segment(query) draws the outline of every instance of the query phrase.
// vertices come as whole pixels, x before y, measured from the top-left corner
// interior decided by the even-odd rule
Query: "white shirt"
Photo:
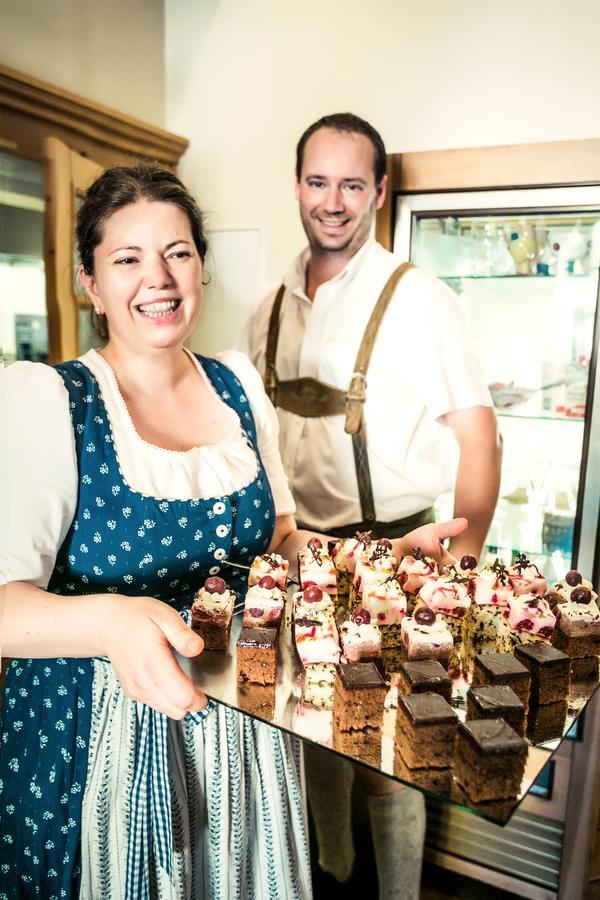
[[[0,482],[3,511],[0,520],[0,582],[21,580],[46,588],[57,556],[76,510],[78,480],[75,444],[67,391],[60,375],[51,367],[36,363],[16,362],[2,372],[2,417],[5,437]],[[163,449],[147,443],[136,433],[111,366],[93,349],[80,358],[98,382],[108,415],[123,478],[132,489],[160,499],[203,499],[232,493],[248,484],[257,474],[257,459],[242,433],[240,421],[234,410],[225,405],[231,426],[223,440],[181,452]],[[277,416],[264,391],[260,377],[246,356],[232,350],[217,357],[238,376],[249,399],[256,425],[259,450],[274,497],[277,516],[296,511],[279,456]],[[202,377],[212,386],[199,364],[192,356]]]
[[[389,306],[378,335],[368,371],[365,414],[369,459],[377,520],[392,521],[431,506],[439,494],[453,486],[458,448],[451,431],[437,420],[446,413],[492,403],[456,297],[447,286],[424,270],[415,268],[403,277]],[[319,287],[311,304],[305,292],[308,247],[296,260],[284,280],[286,291],[282,306],[276,368],[280,380],[308,376],[347,391],[366,324],[387,278],[402,261],[371,239],[364,244],[339,275]],[[286,474],[297,504],[297,521],[325,531],[362,520],[351,439],[344,431],[344,416],[304,418],[278,408],[281,452]],[[274,297],[272,292],[259,308],[251,327],[250,356],[260,373],[264,373],[267,330]]]

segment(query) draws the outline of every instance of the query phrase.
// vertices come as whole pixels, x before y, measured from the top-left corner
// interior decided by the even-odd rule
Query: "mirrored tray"
[[[234,613],[228,651],[206,651],[194,660],[180,658],[180,663],[207,696],[299,737],[378,771],[434,797],[466,808],[498,824],[507,823],[598,687],[598,680],[572,684],[562,718],[543,706],[538,707],[540,712],[528,721],[526,739],[529,747],[519,796],[497,802],[475,803],[465,795],[452,775],[452,766],[441,769],[429,768],[409,769],[395,747],[397,692],[394,676],[387,692],[382,729],[345,733],[335,732],[331,708],[319,708],[303,702],[304,671],[293,645],[289,614],[292,590],[290,589],[279,637],[276,684],[269,686],[238,682],[236,670],[236,642],[242,623],[243,606]],[[463,673],[453,678],[451,703],[461,721],[466,719],[466,697],[471,675]]]

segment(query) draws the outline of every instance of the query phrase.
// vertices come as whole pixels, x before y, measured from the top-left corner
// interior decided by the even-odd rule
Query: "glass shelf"
[[[520,419],[528,421],[568,422],[573,422],[585,425],[585,417],[577,416],[570,416],[559,414],[553,414],[549,412],[545,412],[540,414],[513,412],[505,407],[495,407],[495,412],[498,417],[514,419]]]
[[[504,281],[509,280],[522,282],[527,281],[543,281],[550,282],[558,280],[569,281],[573,279],[595,279],[599,273],[595,271],[586,273],[565,273],[545,275],[535,273],[519,275],[514,273],[504,274],[480,274],[450,275],[438,274],[437,277],[444,281],[460,281],[464,280],[475,281],[484,281],[497,280]]]
[[[387,694],[382,728],[339,734],[334,725],[331,704],[320,708],[303,703],[303,669],[298,659],[292,638],[289,617],[285,615],[281,626],[278,647],[276,684],[269,687],[237,682],[236,663],[236,642],[241,626],[242,610],[238,609],[234,614],[228,651],[206,651],[193,660],[178,658],[182,667],[189,672],[194,682],[207,696],[309,742],[325,747],[330,751],[383,773],[434,798],[469,810],[497,824],[506,824],[518,807],[598,687],[598,680],[572,685],[568,697],[564,721],[542,732],[543,740],[536,744],[528,739],[528,754],[519,796],[496,803],[478,804],[467,800],[451,776],[452,769],[409,769],[402,761],[395,742],[398,691],[393,678]],[[452,704],[460,721],[466,719],[466,695],[471,677],[470,663],[465,662],[453,671]],[[541,725],[534,719],[529,728],[538,729]],[[290,589],[287,606],[289,611],[291,599]]]

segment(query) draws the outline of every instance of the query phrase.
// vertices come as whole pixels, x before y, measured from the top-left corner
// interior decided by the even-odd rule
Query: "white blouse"
[[[4,435],[0,460],[0,494],[3,509],[0,518],[0,578],[2,582],[21,580],[46,588],[59,550],[73,519],[77,502],[78,472],[68,394],[61,376],[50,366],[19,361],[3,370],[0,404]],[[135,430],[111,367],[98,352],[91,350],[80,358],[96,378],[108,413],[122,476],[132,489],[159,499],[204,499],[231,493],[252,482],[257,472],[257,460],[245,438],[237,414],[224,403],[230,427],[222,441],[181,451],[166,450],[144,441]],[[246,356],[234,350],[216,356],[237,375],[248,397],[255,420],[260,454],[271,486],[277,515],[294,514],[295,507],[279,455],[277,416],[264,391],[261,378]],[[211,390],[215,390],[196,359],[191,357]]]

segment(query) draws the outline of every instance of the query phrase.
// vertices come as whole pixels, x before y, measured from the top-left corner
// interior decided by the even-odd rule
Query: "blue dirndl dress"
[[[40,897],[50,900],[80,897],[84,900],[155,898],[305,898],[311,895],[300,746],[293,737],[211,701],[207,710],[178,722],[126,697],[107,659],[13,659],[6,674],[0,713],[0,899]],[[218,574],[224,558],[246,563],[267,549],[274,527],[274,503],[259,453],[254,418],[240,381],[222,362],[199,357],[202,367],[221,398],[236,411],[258,460],[257,476],[249,485],[227,496],[185,500],[151,498],[130,488],[121,474],[109,420],[97,381],[79,360],[57,366],[68,391],[78,459],[79,491],[74,519],[58,554],[48,590],[58,594],[112,593],[153,596],[171,604],[185,616],[195,590],[208,574]],[[135,635],[131,635],[131,652],[135,654]]]

